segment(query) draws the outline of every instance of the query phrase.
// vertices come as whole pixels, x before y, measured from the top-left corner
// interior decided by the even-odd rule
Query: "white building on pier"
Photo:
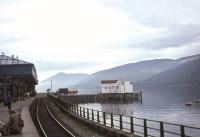
[[[132,81],[128,81],[112,80],[102,80],[100,85],[101,87],[101,92],[102,94],[111,93],[133,93],[133,83]]]

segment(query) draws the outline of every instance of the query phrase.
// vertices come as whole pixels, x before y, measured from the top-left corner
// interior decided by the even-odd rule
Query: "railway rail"
[[[40,98],[37,105],[36,115],[37,121],[39,125],[40,131],[41,129],[42,136],[47,137],[74,137],[76,136],[72,133],[61,124],[53,115],[49,109],[47,104],[45,100],[46,99]]]

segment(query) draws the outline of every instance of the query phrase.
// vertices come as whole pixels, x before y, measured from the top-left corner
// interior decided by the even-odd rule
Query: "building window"
[[[130,84],[133,84],[131,81]]]

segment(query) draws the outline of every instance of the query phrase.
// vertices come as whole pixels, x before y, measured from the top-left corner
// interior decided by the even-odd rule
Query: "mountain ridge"
[[[60,87],[67,86],[73,86],[82,89],[90,90],[99,89],[100,81],[103,80],[109,80],[113,79],[124,80],[130,80],[134,82],[136,84],[148,84],[152,83],[157,84],[161,81],[165,81],[166,75],[169,75],[169,73],[172,73],[174,75],[170,75],[172,77],[179,73],[179,69],[184,68],[195,66],[192,68],[198,73],[200,73],[197,68],[200,66],[199,62],[194,60],[200,60],[200,54],[176,59],[157,59],[141,61],[139,62],[126,64],[118,66],[108,69],[99,71],[89,75],[83,73],[79,73],[73,74],[77,76],[80,74],[80,77],[75,77],[78,79],[71,79],[70,84],[60,85]],[[65,81],[69,80],[71,75],[74,75],[72,74],[61,73],[63,72],[57,74],[58,77],[64,77],[59,81],[58,79],[58,83],[67,83]],[[189,75],[192,70],[188,69],[187,68],[185,72],[182,70],[182,74],[181,75],[185,74]],[[41,82],[41,83],[46,82],[51,79],[53,78],[51,77],[47,79]],[[197,76],[194,71],[193,77]],[[171,79],[167,77],[166,81],[168,78],[168,82]],[[187,79],[188,75],[183,78]],[[159,80],[160,77],[163,80]],[[194,78],[190,78],[191,81]],[[171,72],[175,71],[176,73]],[[64,76],[65,77],[67,77],[65,80]],[[56,81],[55,79],[52,81]],[[195,65],[192,64],[197,64]]]

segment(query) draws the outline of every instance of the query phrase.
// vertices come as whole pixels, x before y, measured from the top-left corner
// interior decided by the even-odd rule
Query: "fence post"
[[[145,118],[144,120],[144,137],[148,137],[147,128],[147,123]]]
[[[181,130],[181,137],[185,137],[185,133],[184,126],[182,125],[180,126]]]
[[[134,134],[134,128],[133,117],[130,117],[130,122],[131,126],[130,124],[131,129],[131,133]]]
[[[164,137],[164,131],[163,122],[160,122],[160,137]]]
[[[105,126],[106,124],[106,116],[104,111],[103,113],[103,122]]]
[[[89,109],[87,107],[87,119],[89,119]]]
[[[122,119],[122,115],[120,115],[120,130],[124,131],[123,130],[123,126]]]
[[[72,103],[72,113],[74,113],[74,105]]]
[[[113,114],[111,112],[111,129],[113,126]]]
[[[83,116],[85,119],[85,108],[83,106]]]
[[[77,115],[79,115],[78,106],[77,104],[76,108],[77,112]]]
[[[80,107],[80,117],[82,117],[82,107]]]
[[[97,109],[97,122],[99,123],[100,122],[99,115],[99,111]]]
[[[94,121],[94,113],[92,108],[92,121]]]

